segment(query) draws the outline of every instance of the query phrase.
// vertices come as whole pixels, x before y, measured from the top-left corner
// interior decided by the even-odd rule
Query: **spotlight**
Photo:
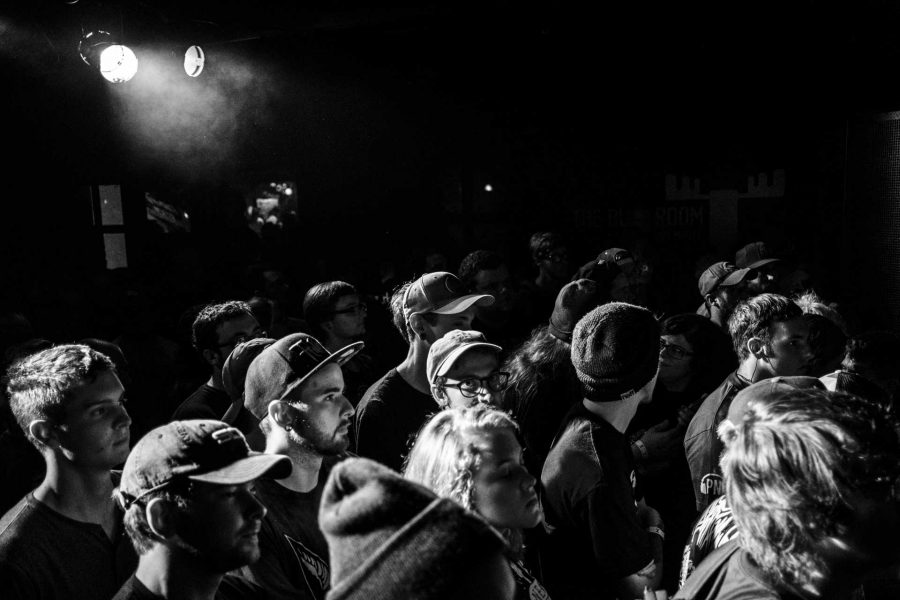
[[[79,53],[83,61],[90,66],[99,70],[102,76],[109,81],[115,83],[127,82],[136,74],[138,67],[138,61],[133,51],[126,46],[118,44],[114,41],[112,35],[105,31],[99,30],[88,33],[79,43]]]
[[[204,67],[205,61],[205,54],[201,47],[196,45],[194,45],[189,47],[185,54],[184,65],[185,72],[191,77],[196,77],[200,75]]]

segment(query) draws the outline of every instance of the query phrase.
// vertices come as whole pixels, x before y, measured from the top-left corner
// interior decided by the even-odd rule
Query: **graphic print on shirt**
[[[319,600],[323,600],[329,587],[330,574],[328,564],[301,542],[284,533],[283,535],[294,552],[311,596]]]

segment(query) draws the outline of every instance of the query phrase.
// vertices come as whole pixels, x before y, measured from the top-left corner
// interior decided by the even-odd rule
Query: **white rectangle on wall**
[[[125,240],[125,233],[103,233],[107,269],[127,268],[127,260]]]

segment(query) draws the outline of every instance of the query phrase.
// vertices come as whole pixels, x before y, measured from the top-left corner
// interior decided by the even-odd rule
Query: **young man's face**
[[[512,301],[510,283],[510,277],[508,269],[505,265],[501,265],[495,269],[484,269],[477,272],[473,281],[474,293],[491,295],[495,298],[495,302],[491,306],[480,309],[495,312],[504,312],[510,310]]]
[[[366,306],[357,294],[350,294],[339,298],[334,307],[331,320],[322,325],[330,335],[339,340],[357,340],[362,338],[366,332],[365,323],[367,312]]]
[[[778,284],[778,268],[775,264],[771,263],[754,269],[755,273],[750,273],[744,281],[747,291],[747,297],[751,297],[757,295],[765,293],[776,293]]]
[[[434,314],[434,325],[425,321],[426,333],[426,339],[430,344],[442,337],[448,332],[456,329],[463,330],[471,330],[472,321],[476,310],[473,306],[468,309],[460,313],[447,315],[441,314]]]
[[[494,351],[481,348],[476,348],[465,352],[458,358],[444,377],[443,389],[445,397],[443,403],[451,408],[461,408],[473,406],[479,402],[489,404],[498,405],[502,391],[492,391],[488,381],[492,376],[496,377],[498,373],[499,361],[498,355]]]
[[[300,394],[298,399],[288,399],[299,412],[292,432],[292,440],[296,440],[299,444],[323,456],[337,455],[349,448],[349,428],[354,412],[353,406],[343,394],[344,382],[340,366],[332,363],[327,365],[309,379],[295,394]]]
[[[808,326],[802,316],[794,319],[774,323],[770,328],[770,341],[765,351],[766,357],[762,359],[762,365],[770,370],[773,376],[805,375],[812,360],[813,356],[808,344]]]
[[[691,374],[694,350],[692,346],[682,334],[667,334],[661,336],[659,364],[659,379],[664,385],[677,384],[690,378]]]
[[[82,467],[110,470],[124,463],[130,448],[130,429],[131,420],[124,406],[124,389],[117,375],[111,371],[100,372],[93,382],[87,383],[76,389],[66,405],[64,421],[57,426],[60,448],[70,461]]]
[[[542,257],[536,261],[539,268],[555,280],[566,279],[571,275],[568,257],[568,251],[566,247],[557,246],[542,253]]]
[[[252,339],[263,336],[263,332],[260,327],[256,319],[251,315],[247,314],[224,322],[216,328],[217,340],[217,354],[220,361],[218,367],[221,368],[227,358],[235,347],[239,344]]]
[[[214,573],[224,573],[255,562],[260,556],[258,535],[266,509],[253,493],[253,484],[227,485],[193,482],[191,500],[187,508],[181,513],[183,517],[179,527],[179,533],[186,542],[197,550],[200,558]]]

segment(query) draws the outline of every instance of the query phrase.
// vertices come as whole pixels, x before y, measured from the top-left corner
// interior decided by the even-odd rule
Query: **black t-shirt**
[[[5,600],[25,600],[109,600],[136,568],[137,557],[121,523],[121,512],[117,525],[118,533],[111,541],[101,525],[74,520],[56,512],[28,494],[0,519],[0,595]]]
[[[732,511],[727,501],[727,496],[723,495],[715,499],[699,517],[693,527],[684,549],[679,577],[679,588],[683,586],[688,578],[702,561],[716,549],[737,537],[737,530]]]
[[[344,456],[324,458],[320,469],[317,486],[309,492],[303,493],[290,490],[270,479],[258,479],[255,484],[257,496],[268,509],[259,534],[261,556],[258,562],[240,569],[240,575],[266,588],[273,599],[298,600],[323,600],[330,584],[329,556],[327,543],[318,525],[318,512],[325,483],[331,470]]]
[[[230,575],[225,575],[216,592],[215,600],[266,600],[270,597],[265,589],[241,577]],[[163,597],[153,593],[142,583],[138,580],[136,575],[132,575],[123,585],[112,600],[163,600]]]
[[[221,420],[233,402],[225,390],[220,390],[206,384],[203,384],[178,407],[172,416],[172,420],[206,419]],[[258,422],[246,408],[242,407],[234,421],[233,425],[245,435],[256,429]]]
[[[689,424],[684,439],[685,452],[693,484],[697,510],[702,511],[716,498],[723,493],[722,478],[719,461],[723,448],[717,434],[717,428],[726,417],[731,403],[737,393],[749,385],[746,380],[732,372],[723,383],[706,397]]]
[[[712,553],[701,563],[672,600],[799,600],[798,596],[782,591],[778,591],[745,551],[740,548],[736,540],[727,543]]]
[[[361,456],[375,460],[397,471],[401,471],[403,462],[413,440],[430,416],[438,411],[439,407],[431,395],[422,393],[408,384],[396,369],[391,369],[386,375],[372,385],[366,392],[357,408],[355,423],[356,440],[355,451]]]
[[[653,559],[648,531],[638,522],[636,507],[636,483],[631,452],[627,438],[604,420],[592,414],[579,402],[567,416],[565,428],[548,455],[542,472],[543,504],[549,533],[542,554],[544,583],[553,597],[571,599],[615,600],[618,581],[648,566]]]

